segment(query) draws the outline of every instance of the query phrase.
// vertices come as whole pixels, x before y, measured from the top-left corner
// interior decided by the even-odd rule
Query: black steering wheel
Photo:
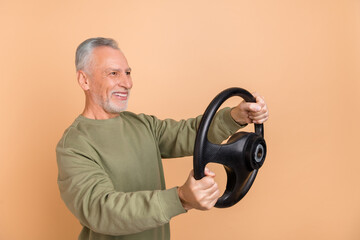
[[[212,119],[223,102],[229,98],[235,96],[240,96],[247,102],[257,102],[252,94],[241,88],[230,88],[223,91],[216,96],[207,108],[200,123],[195,142],[193,161],[194,171],[194,177],[198,180],[204,177],[205,166],[211,162],[222,164],[226,170],[227,176],[227,183],[225,192],[218,200],[214,207],[223,208],[232,206],[241,200],[247,193],[251,187],[254,181],[259,169],[263,164],[265,159],[267,150],[264,138],[264,129],[263,124],[255,124],[255,132],[239,132],[232,135],[226,144],[214,144],[208,141],[207,135]]]

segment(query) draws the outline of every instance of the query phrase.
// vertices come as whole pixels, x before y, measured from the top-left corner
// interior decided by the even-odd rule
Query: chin
[[[127,102],[125,103],[117,105],[119,104],[107,104],[109,105],[105,106],[105,110],[108,112],[113,113],[119,113],[123,111],[126,111],[127,110],[127,106],[128,106]]]

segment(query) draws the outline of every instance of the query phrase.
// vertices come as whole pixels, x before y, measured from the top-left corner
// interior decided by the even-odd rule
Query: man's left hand
[[[267,106],[263,97],[256,93],[252,93],[256,100],[256,103],[254,103],[243,101],[237,106],[235,107],[231,110],[231,115],[234,120],[241,125],[244,125],[250,123],[261,124],[265,122],[269,118],[269,114]]]

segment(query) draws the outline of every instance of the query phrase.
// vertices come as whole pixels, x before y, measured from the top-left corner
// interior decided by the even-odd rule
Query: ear
[[[89,90],[90,86],[89,88],[89,80],[88,76],[84,71],[80,70],[77,73],[77,77],[78,83],[83,90],[85,91]]]

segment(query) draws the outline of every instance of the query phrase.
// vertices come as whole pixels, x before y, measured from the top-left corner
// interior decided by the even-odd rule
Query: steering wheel
[[[218,94],[209,105],[204,113],[196,136],[193,159],[194,175],[195,179],[198,180],[204,177],[205,166],[210,162],[222,164],[226,170],[227,176],[227,183],[225,192],[218,200],[214,207],[221,208],[226,208],[234,205],[242,199],[247,193],[251,187],[256,177],[259,168],[263,165],[266,155],[267,150],[264,138],[264,128],[263,124],[255,124],[255,132],[238,132],[231,136],[226,144],[215,144],[208,141],[207,134],[212,120],[222,103],[229,98],[235,96],[240,96],[247,102],[257,102],[251,93],[244,89],[240,88],[229,88]]]

